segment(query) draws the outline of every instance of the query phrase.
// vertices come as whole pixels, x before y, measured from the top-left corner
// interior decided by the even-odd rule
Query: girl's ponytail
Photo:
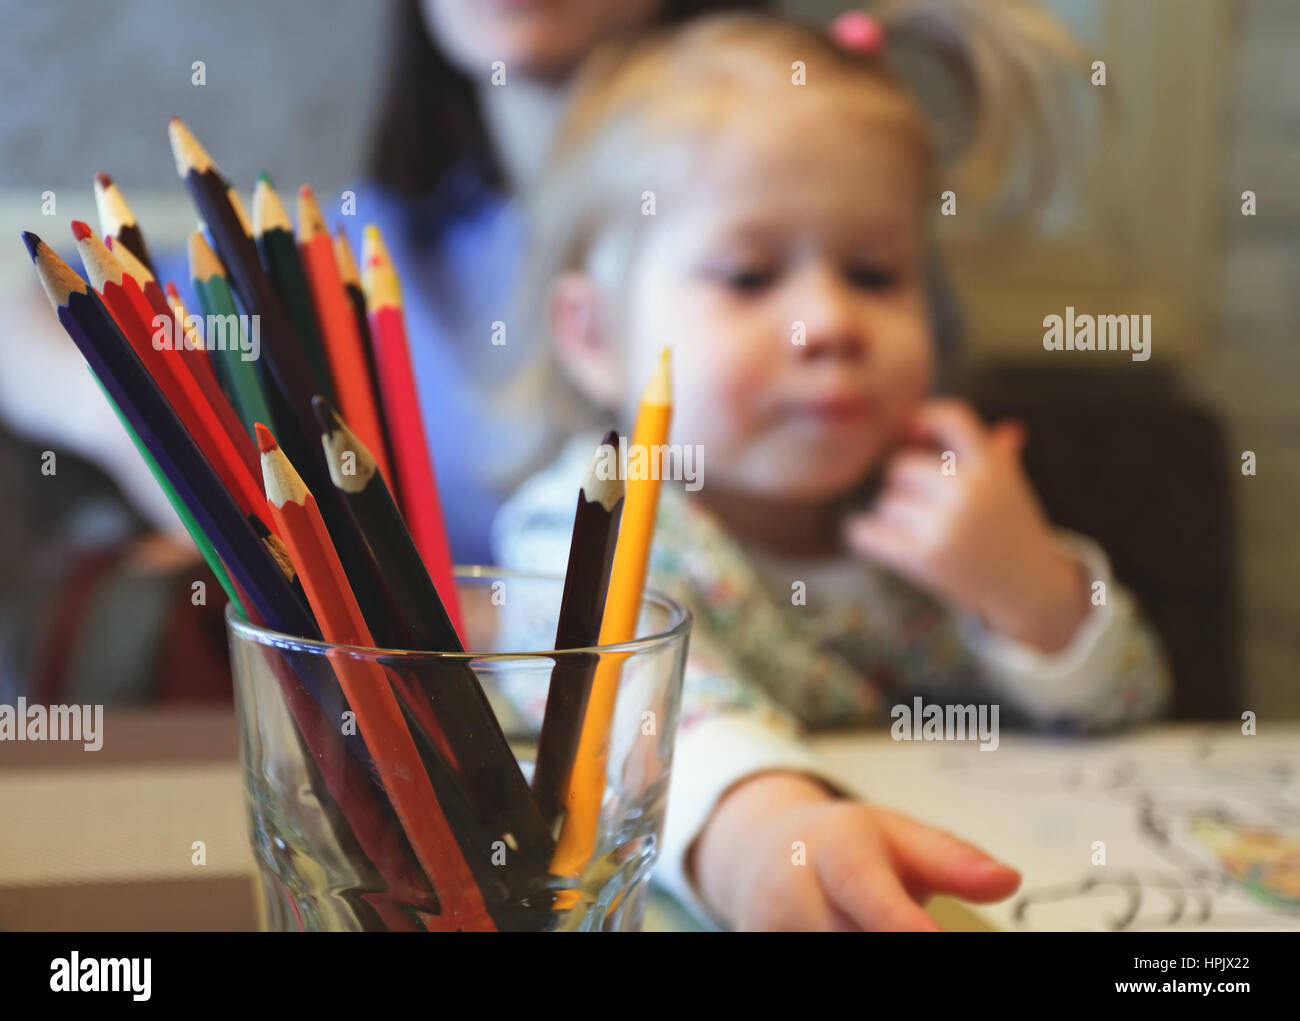
[[[881,0],[869,9],[885,37],[877,50],[909,88],[933,125],[934,156],[957,191],[1002,218],[1025,217],[1041,210],[1078,154],[1079,98],[1086,94],[1088,59],[1074,37],[1039,4],[1026,0]]]

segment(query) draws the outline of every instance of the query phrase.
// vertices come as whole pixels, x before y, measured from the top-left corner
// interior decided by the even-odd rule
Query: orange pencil
[[[613,718],[623,656],[603,656],[597,666],[568,783],[566,812],[550,870],[557,875],[579,874],[592,854],[605,789],[610,725]],[[640,611],[656,517],[661,480],[629,471],[619,534],[600,633],[601,646],[633,640]],[[669,349],[665,349],[654,375],[643,392],[629,448],[629,465],[636,451],[647,452],[667,444],[672,411],[671,375]],[[563,895],[556,900],[559,907],[568,906]]]
[[[405,519],[436,588],[463,643],[465,636],[449,547],[433,467],[411,365],[399,282],[378,228],[370,224],[365,229],[363,255],[365,289],[379,381],[390,424],[392,445]]]
[[[369,366],[353,308],[346,295],[329,234],[312,190],[305,184],[300,188],[297,211],[297,237],[300,256],[322,333],[331,374],[343,416],[374,457],[385,480],[391,482],[392,472],[386,453],[386,443],[375,401]]]
[[[371,397],[377,412],[387,463],[394,464],[391,435],[380,389],[365,297],[360,275],[346,234],[341,225],[336,224],[333,239],[333,245],[336,264],[346,297],[353,313],[367,365],[371,387]],[[389,477],[388,481],[390,489],[400,506],[401,501],[397,477]]]
[[[382,666],[341,655],[333,658],[339,682],[354,713],[362,737],[374,757],[382,783],[420,861],[434,887],[444,911],[427,919],[442,922],[445,929],[496,930],[480,891],[438,801],[428,775]],[[334,644],[373,647],[374,643],[311,492],[263,424],[255,424],[268,503],[325,639]]]

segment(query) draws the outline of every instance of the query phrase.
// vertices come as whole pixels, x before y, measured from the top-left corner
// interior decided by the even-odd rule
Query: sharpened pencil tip
[[[42,243],[40,237],[34,233],[29,231],[22,231],[21,236],[30,256],[34,261],[37,256],[37,249]]]
[[[314,194],[313,190],[309,184],[303,183],[299,189],[299,195],[305,199],[314,200]]]
[[[108,173],[100,172],[95,173],[95,181],[101,188],[106,189],[112,187],[113,181]]]
[[[328,402],[319,394],[313,396],[311,402],[315,416],[323,432],[327,434],[331,434],[338,431],[339,425],[338,415]]]
[[[262,453],[268,453],[278,449],[278,445],[270,431],[261,422],[255,422],[255,429],[259,451]]]
[[[258,174],[256,179],[256,183],[272,188],[274,187],[273,182],[268,173],[263,171]]]
[[[84,240],[92,236],[92,231],[86,223],[82,221],[75,220],[71,222],[71,228],[75,240],[80,241]]]
[[[164,289],[167,296],[178,301],[180,300],[180,295],[176,284],[172,281],[168,281],[165,285]]]

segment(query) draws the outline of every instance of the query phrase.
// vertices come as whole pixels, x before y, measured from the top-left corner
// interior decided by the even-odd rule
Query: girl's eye
[[[740,294],[757,294],[771,285],[775,279],[776,273],[774,269],[760,266],[737,266],[717,270],[714,275],[727,288]]]
[[[848,268],[847,277],[853,286],[869,291],[878,291],[889,290],[898,283],[899,275],[894,269],[885,266],[869,265],[862,265]]]

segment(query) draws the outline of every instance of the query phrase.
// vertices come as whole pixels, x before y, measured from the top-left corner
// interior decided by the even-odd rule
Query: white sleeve
[[[674,752],[662,853],[654,871],[654,880],[668,890],[700,920],[716,928],[723,927],[704,905],[686,869],[687,854],[723,795],[745,777],[774,770],[817,774],[816,758],[807,744],[797,738],[797,734],[760,710],[727,713],[703,719],[678,734]]]
[[[1105,583],[1105,603],[1093,606],[1066,648],[1050,654],[987,629],[973,614],[958,616],[960,631],[991,689],[1008,697],[1023,711],[1042,722],[1067,718],[1088,726],[1108,726],[1152,717],[1161,709],[1169,689],[1168,671],[1157,639],[1141,618],[1134,597],[1114,580],[1107,556],[1096,542],[1074,533],[1058,530],[1057,541],[1062,551],[1081,563],[1090,584]]]

